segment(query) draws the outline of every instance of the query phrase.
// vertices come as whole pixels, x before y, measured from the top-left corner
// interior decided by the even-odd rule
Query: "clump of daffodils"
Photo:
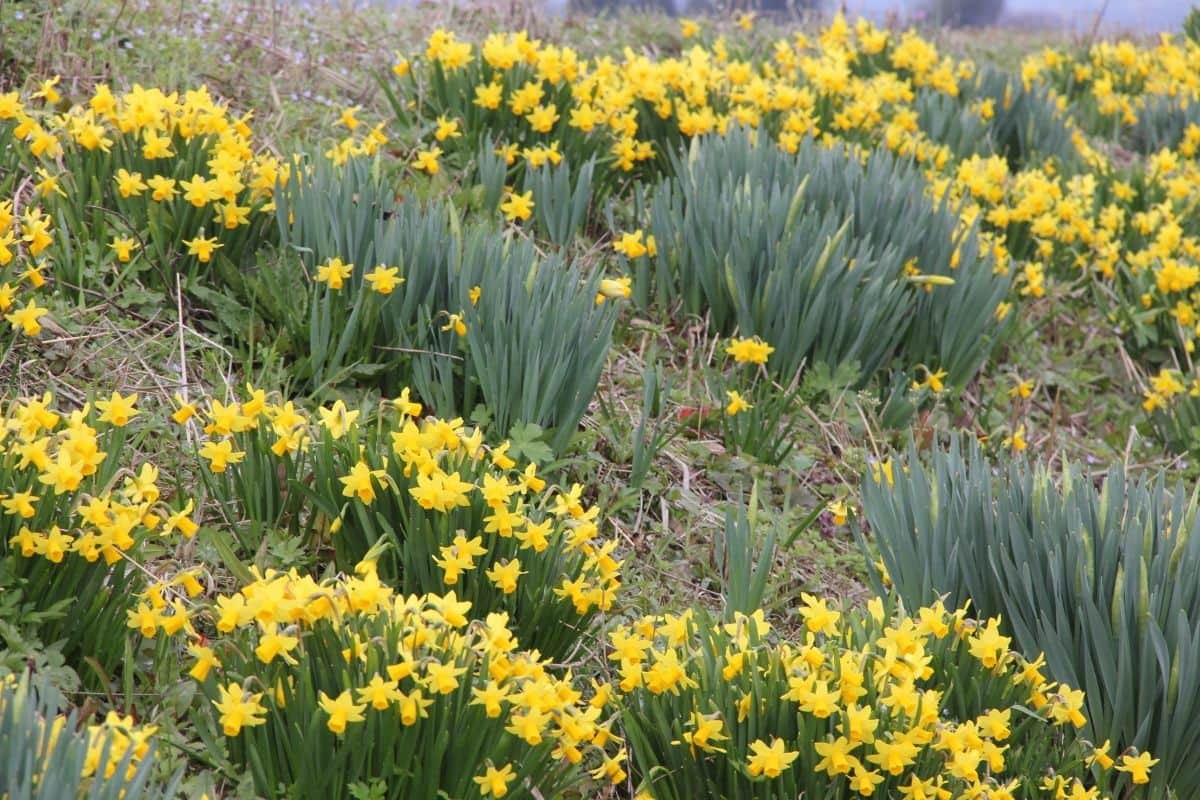
[[[273,230],[273,194],[277,184],[288,180],[289,166],[269,153],[256,152],[249,112],[238,117],[203,85],[182,94],[138,86],[118,94],[102,83],[89,98],[55,114],[34,96],[26,98],[15,92],[0,96],[0,126],[10,126],[20,154],[41,179],[37,185],[39,201],[52,219],[63,221],[69,234],[101,241],[105,255],[116,264],[136,267],[143,258],[189,271],[211,262],[218,251],[235,262],[258,249]],[[32,222],[24,222],[31,256],[53,256],[56,269],[77,281],[84,273],[78,254],[53,247],[48,226],[37,236]],[[5,231],[0,224],[0,261],[3,257]],[[95,208],[111,210],[112,214],[96,214]]]
[[[634,767],[645,797],[672,798],[721,795],[759,798],[824,797],[1033,797],[1047,790],[1060,797],[1103,798],[1084,762],[1112,767],[1112,756],[1079,740],[1075,732],[1083,725],[1083,692],[1044,679],[1041,659],[1030,662],[1010,650],[1010,640],[999,633],[998,619],[979,623],[937,605],[887,619],[878,600],[867,615],[844,614],[821,599],[802,594],[803,631],[794,642],[777,642],[761,611],[722,624],[697,613],[647,617],[610,633],[610,655]]]
[[[415,57],[399,55],[393,71],[399,80],[398,96],[419,95],[418,112],[428,117],[432,140],[417,149],[416,168],[433,173],[439,156],[458,150],[477,151],[482,130],[508,132],[497,148],[512,166],[519,158],[530,170],[563,155],[576,164],[601,156],[615,175],[660,169],[680,140],[727,131],[731,125],[761,129],[783,148],[794,153],[805,136],[841,137],[861,142],[885,143],[895,151],[941,167],[951,154],[918,128],[912,102],[918,90],[959,96],[959,82],[973,75],[973,65],[940,55],[933,44],[912,33],[899,38],[862,20],[852,26],[840,15],[817,40],[801,34],[774,42],[769,58],[750,60],[733,57],[724,36],[707,45],[694,44],[678,57],[656,59],[627,50],[621,58],[584,59],[572,49],[531,39],[526,31],[492,34],[478,47],[459,40],[453,32],[438,28],[429,38],[423,53]],[[479,130],[462,130],[462,121],[477,120]],[[412,91],[427,84],[433,91]]]
[[[44,253],[54,241],[53,220],[37,205],[17,211],[13,200],[0,200],[0,319],[6,322],[13,335],[36,336],[41,332],[48,309],[40,305],[34,293],[46,283],[45,269],[49,266]]]
[[[1142,407],[1150,416],[1151,421],[1159,435],[1170,448],[1178,452],[1186,452],[1194,450],[1196,446],[1195,430],[1200,418],[1200,375],[1193,371],[1189,374],[1175,368],[1165,367],[1150,376],[1144,389]]]
[[[177,531],[190,538],[198,529],[186,510],[174,510],[162,501],[156,466],[145,462],[135,470],[116,461],[125,442],[124,429],[139,412],[136,395],[116,394],[65,414],[56,410],[51,393],[42,397],[15,401],[0,409],[0,470],[5,490],[0,496],[0,552],[18,554],[25,559],[38,557],[58,565],[71,554],[93,563],[101,561],[110,566],[135,549],[150,531],[165,535]]]
[[[16,579],[9,587],[41,612],[35,635],[47,642],[60,642],[64,655],[78,663],[88,657],[110,671],[123,661],[126,624],[142,605],[154,606],[154,614],[141,617],[136,627],[152,638],[157,628],[173,629],[187,621],[182,606],[163,597],[138,596],[146,586],[143,549],[147,542],[177,533],[190,539],[198,529],[191,517],[193,502],[166,501],[159,486],[159,471],[152,463],[128,464],[124,450],[127,426],[139,413],[136,395],[115,394],[70,412],[57,410],[52,395],[0,404],[0,562],[0,570]],[[189,593],[198,589],[190,572],[163,576],[167,582],[177,584],[187,574]]]
[[[275,402],[253,387],[242,402],[181,405],[176,418],[201,427],[205,435],[198,448],[214,491],[259,525],[291,529],[333,546],[337,565],[349,571],[382,540],[395,546],[380,558],[378,574],[401,591],[425,594],[452,591],[470,601],[476,613],[507,612],[523,641],[555,657],[565,657],[597,614],[612,607],[620,582],[620,562],[615,555],[616,542],[601,536],[599,507],[586,505],[582,485],[555,486],[539,475],[536,464],[520,464],[508,455],[509,443],[486,446],[482,430],[465,426],[462,420],[421,417],[423,409],[408,391],[366,414],[337,400],[311,417],[290,402]],[[296,484],[308,487],[304,492],[290,491]],[[257,542],[246,541],[246,550],[257,549]]]
[[[202,683],[207,696],[201,714],[214,735],[221,735],[233,761],[252,775],[258,792],[269,794],[282,784],[296,797],[342,798],[355,781],[386,778],[386,798],[401,798],[438,791],[454,797],[503,796],[522,798],[557,796],[565,787],[580,786],[586,767],[617,782],[624,779],[608,686],[581,681],[552,667],[539,653],[522,649],[505,613],[478,614],[454,593],[401,596],[381,581],[374,562],[365,561],[350,575],[318,582],[305,575],[267,571],[232,595],[218,596],[207,612],[218,635],[211,639],[194,638],[188,650],[195,656],[190,676]]]

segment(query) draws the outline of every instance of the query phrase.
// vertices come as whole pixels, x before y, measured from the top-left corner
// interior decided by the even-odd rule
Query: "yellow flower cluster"
[[[350,135],[340,141],[323,154],[335,165],[345,164],[350,158],[373,155],[384,145],[388,143],[388,138],[383,132],[384,123],[378,123],[360,138],[356,133],[361,124],[355,115],[361,108],[357,106],[343,110],[338,123],[350,130]]]
[[[95,475],[108,455],[104,448],[105,435],[91,425],[102,422],[111,430],[121,428],[137,413],[135,395],[124,397],[116,393],[108,400],[96,401],[97,415],[87,406],[65,415],[54,411],[52,396],[48,393],[41,398],[14,402],[0,412],[0,475],[6,492],[0,494],[0,533],[10,549],[25,558],[40,557],[59,564],[72,552],[93,563],[101,559],[111,566],[151,531],[166,535],[177,529],[189,538],[197,528],[188,516],[191,506],[183,511],[174,511],[161,502],[157,468],[147,462],[114,487],[96,487],[94,495],[86,492],[85,480]]]
[[[505,738],[531,749],[552,742],[552,759],[576,765],[589,758],[601,765],[620,763],[611,717],[604,714],[612,693],[607,686],[594,684],[588,701],[569,672],[560,676],[537,652],[522,651],[503,612],[472,620],[470,604],[454,594],[403,597],[381,582],[372,561],[359,564],[355,575],[318,582],[306,575],[268,570],[235,594],[219,596],[209,611],[221,636],[212,641],[198,640],[189,648],[196,658],[190,675],[216,689],[211,704],[224,735],[237,738],[246,729],[268,724],[272,716],[296,715],[303,721],[318,713],[326,729],[341,738],[357,739],[365,749],[374,746],[367,723],[373,716],[399,728],[431,728],[421,735],[441,736],[457,716],[479,712],[478,725],[487,729],[486,753]],[[509,765],[460,764],[455,769],[478,769],[477,783],[501,797],[515,774]],[[341,648],[342,664],[313,665],[333,644]],[[310,697],[303,693],[310,672],[318,678]],[[325,674],[343,682],[335,686],[321,683]],[[224,672],[222,681],[209,680],[213,669]],[[457,735],[478,736],[481,732],[460,730]],[[625,779],[624,772],[615,772],[613,782]],[[251,692],[252,683],[266,690]]]
[[[1083,692],[1045,680],[1042,659],[1030,662],[1010,650],[1010,638],[1000,634],[998,619],[980,623],[967,619],[965,609],[950,613],[939,603],[885,623],[880,601],[872,601],[869,620],[852,622],[822,599],[802,593],[803,644],[770,644],[771,628],[760,611],[723,625],[685,614],[648,617],[610,633],[610,659],[617,663],[620,697],[637,725],[653,726],[656,713],[683,720],[682,734],[669,743],[677,751],[664,766],[700,770],[715,757],[741,763],[751,778],[779,779],[790,771],[800,755],[815,773],[793,778],[797,787],[814,778],[824,785],[841,780],[860,796],[1012,798],[1033,775],[1022,765],[1020,773],[1008,774],[1010,752],[1017,753],[1024,743],[1011,737],[1029,708],[1050,724],[1072,731],[1083,725]],[[948,688],[976,671],[997,688],[999,703],[964,715]],[[1102,793],[1069,774],[1052,781],[1055,796],[1095,800]],[[1110,768],[1114,760],[1100,749],[1091,758]],[[655,796],[652,781],[646,795]]]
[[[85,778],[99,774],[110,779],[125,756],[132,753],[126,772],[126,779],[132,779],[140,762],[146,755],[152,738],[159,729],[155,725],[137,726],[132,716],[122,717],[114,711],[109,711],[101,723],[88,725],[88,750],[82,774]],[[60,730],[65,718],[57,717],[54,723],[56,730]],[[102,764],[101,760],[106,746],[108,747],[108,760]]]
[[[1174,397],[1186,395],[1191,398],[1200,398],[1200,376],[1193,377],[1188,385],[1184,383],[1185,378],[1179,370],[1164,368],[1151,378],[1150,387],[1144,390],[1144,397],[1143,408],[1150,412],[1167,407]]]
[[[32,157],[40,161],[38,191],[43,203],[68,206],[93,203],[118,209],[135,229],[118,231],[107,244],[119,262],[129,262],[146,241],[158,247],[186,246],[186,253],[206,264],[219,244],[216,237],[204,237],[204,230],[231,232],[250,224],[252,216],[272,211],[275,185],[288,181],[289,165],[267,152],[255,153],[249,113],[237,118],[203,86],[180,95],[138,85],[119,95],[102,83],[89,98],[60,114],[30,105],[16,92],[0,95],[0,125],[7,124]],[[47,219],[41,230],[32,218],[23,223],[31,257],[35,257],[50,244]],[[161,225],[148,224],[158,208],[185,222],[165,234]],[[4,259],[4,231],[0,230],[0,260]],[[159,234],[176,237],[173,241],[154,241]],[[68,214],[72,225],[83,223]]]
[[[46,281],[42,271],[47,265],[43,253],[54,241],[51,218],[37,205],[16,213],[13,200],[2,200],[0,204],[0,314],[10,325],[13,330],[28,336],[35,336],[43,329],[39,321],[49,312],[46,308],[38,306],[35,299],[29,297],[22,306],[20,302],[29,291],[41,288]]]
[[[775,348],[756,336],[749,338],[731,339],[725,348],[725,352],[734,358],[735,362],[742,364],[765,364]]]
[[[1157,45],[1146,47],[1124,38],[1115,42],[1100,41],[1090,46],[1085,58],[1078,58],[1061,50],[1047,48],[1026,58],[1021,67],[1022,79],[1028,87],[1037,79],[1048,80],[1067,96],[1088,96],[1094,103],[1097,113],[1126,125],[1134,124],[1147,99],[1155,96],[1175,98],[1186,101],[1200,96],[1200,45],[1184,36],[1162,34]]]
[[[196,173],[178,181],[172,175],[146,174],[119,168],[112,177],[120,195],[126,199],[149,191],[156,202],[170,201],[179,193],[196,208],[215,203],[223,213],[221,218],[226,227],[235,227],[244,212],[232,209],[242,197],[254,201],[271,197],[277,180],[287,176],[287,165],[270,155],[254,155],[249,113],[237,119],[231,116],[227,107],[214,100],[205,86],[186,92],[181,100],[177,94],[136,86],[130,91],[117,96],[105,85],[100,85],[85,104],[73,106],[65,114],[48,116],[29,111],[14,93],[0,97],[0,109],[9,109],[17,124],[14,132],[19,140],[27,142],[33,155],[61,156],[63,140],[87,151],[109,152],[117,140],[126,145],[140,142],[140,158],[174,167],[178,148],[194,140],[200,141],[208,158],[206,173]]]
[[[481,509],[481,531],[458,531],[431,556],[447,587],[459,585],[462,576],[490,563],[482,572],[504,595],[514,593],[525,561],[566,556],[571,563],[579,556],[579,568],[563,578],[553,593],[571,603],[579,615],[611,608],[620,584],[620,562],[612,556],[617,542],[601,538],[598,525],[600,509],[583,504],[581,484],[563,488],[548,485],[532,463],[521,467],[507,455],[509,443],[490,448],[484,445],[482,430],[466,427],[461,419],[419,418],[423,409],[406,390],[385,405],[386,452],[369,453],[347,443],[348,463],[337,462],[340,474],[320,478],[338,481],[346,502],[371,506],[384,491],[404,502],[411,500],[423,510],[442,514],[473,505]],[[316,423],[291,403],[272,403],[263,391],[250,387],[247,401],[224,404],[213,399],[205,411],[185,404],[175,413],[178,421],[198,420],[209,437],[198,449],[215,474],[243,461],[248,449],[267,446],[276,457],[301,462],[317,442],[360,442],[374,424],[359,423],[360,410],[349,410],[341,400],[318,410]],[[515,543],[514,554],[503,561],[490,561],[496,554],[497,540]],[[347,505],[334,524],[335,532],[355,514]],[[315,460],[307,468],[319,469]]]
[[[774,43],[771,58],[760,63],[737,57],[723,36],[707,47],[695,44],[677,57],[654,59],[627,48],[618,60],[606,55],[593,60],[583,59],[574,50],[530,39],[526,32],[489,35],[477,50],[441,28],[430,36],[423,58],[442,76],[433,83],[444,91],[439,128],[482,114],[492,131],[511,131],[512,142],[500,144],[511,165],[520,151],[533,168],[540,163],[541,148],[550,147],[557,155],[560,142],[580,164],[591,154],[610,156],[619,171],[631,172],[637,165],[663,156],[680,138],[727,131],[731,124],[763,129],[792,153],[805,135],[885,143],[893,150],[941,167],[951,154],[919,131],[912,101],[920,88],[957,96],[960,81],[974,74],[973,65],[940,55],[935,46],[911,32],[898,38],[862,19],[852,26],[840,15],[814,40],[802,33]],[[417,82],[425,77],[409,58],[400,57],[395,74]],[[458,102],[449,81],[461,77],[468,81]]]
[[[1165,149],[1148,159],[1149,179],[1141,190],[1116,179],[1103,194],[1096,176],[1088,174],[1062,179],[1037,168],[1010,175],[1002,159],[969,159],[959,165],[952,194],[961,190],[976,205],[965,212],[981,216],[997,231],[1006,232],[1005,245],[1025,247],[1036,261],[1026,262],[1021,293],[1037,297],[1043,296],[1046,265],[1052,264],[1078,271],[1094,271],[1111,280],[1121,271],[1128,271],[1145,290],[1140,299],[1144,308],[1158,307],[1179,322],[1183,346],[1192,351],[1199,321],[1193,289],[1200,280],[1200,269],[1196,265],[1200,242],[1190,220],[1189,188],[1200,176],[1200,164]]]

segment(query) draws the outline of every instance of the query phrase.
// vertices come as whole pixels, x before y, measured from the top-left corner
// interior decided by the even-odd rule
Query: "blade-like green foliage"
[[[612,304],[595,304],[599,274],[585,278],[579,269],[556,256],[541,258],[532,242],[502,237],[492,225],[462,226],[453,207],[400,199],[374,163],[352,158],[342,169],[318,161],[280,192],[279,222],[284,243],[300,254],[310,279],[320,264],[335,256],[357,266],[338,292],[312,282],[306,310],[280,304],[276,311],[296,341],[309,343],[305,358],[311,385],[320,388],[347,374],[368,375],[387,393],[410,385],[444,417],[470,414],[478,401],[487,403],[495,431],[503,434],[519,422],[555,430],[553,445],[560,450],[573,433],[593,395],[610,346],[615,315]],[[587,207],[586,166],[575,178],[576,199],[568,209],[547,210],[542,221],[548,232],[567,241],[582,222]],[[384,296],[370,289],[364,274],[378,264],[397,266],[405,283]],[[547,185],[567,185],[569,172],[547,170]]]
[[[755,505],[757,501],[757,487],[754,488],[749,512],[740,505],[731,504],[726,508],[724,530],[718,535],[718,565],[722,572],[725,615],[731,621],[738,612],[747,616],[762,608],[768,580],[776,553],[777,531],[773,526],[767,533],[759,550],[755,551]]]
[[[1064,113],[1060,111],[1048,88],[1038,83],[1026,88],[1020,76],[986,66],[965,94],[972,99],[992,101],[993,115],[988,122],[986,132],[993,152],[1006,158],[1012,171],[1041,166],[1044,161],[1052,158],[1067,172],[1078,170],[1082,165],[1082,159],[1073,139],[1075,131]]]
[[[951,97],[943,93],[927,89],[919,92],[914,100],[920,128],[931,140],[949,148],[954,157],[960,159],[975,155],[990,155],[993,151],[987,130],[987,124],[979,115],[963,105],[960,99]]]
[[[868,155],[844,146],[825,147],[806,140],[794,156],[739,129],[723,137],[696,140],[675,166],[677,177],[660,183],[646,200],[658,251],[633,263],[634,296],[639,303],[681,304],[685,312],[709,317],[711,327],[723,334],[759,335],[777,349],[770,366],[775,374],[789,379],[804,363],[858,364],[861,385],[897,358],[905,368],[920,363],[947,369],[951,385],[964,385],[978,370],[1001,326],[994,313],[1009,284],[1008,276],[994,272],[990,257],[979,251],[974,228],[964,229],[946,201],[931,199],[920,171],[882,151]]]
[[[568,443],[593,396],[611,344],[615,313],[613,303],[596,304],[599,273],[585,279],[577,268],[552,255],[541,260],[530,241],[503,241],[481,230],[471,237],[465,249],[461,275],[474,277],[460,282],[464,296],[473,285],[480,288],[479,302],[463,305],[467,332],[466,370],[470,381],[477,381],[498,431],[508,432],[516,423],[531,423],[556,430],[551,445],[560,452]]]
[[[1019,648],[1031,657],[1043,651],[1051,678],[1086,690],[1088,731],[1097,743],[1109,738],[1118,751],[1134,746],[1161,760],[1152,773],[1150,797],[1200,797],[1200,771],[1194,759],[1200,740],[1194,719],[1200,708],[1200,654],[1195,627],[1200,619],[1200,540],[1196,493],[1168,487],[1165,476],[1129,475],[1117,464],[1099,481],[1070,464],[1058,476],[1045,467],[1020,460],[1004,465],[991,463],[974,444],[966,448],[956,442],[923,464],[914,448],[892,471],[894,483],[868,477],[862,490],[865,515],[896,594],[911,608],[945,594],[951,606],[970,600],[978,616],[1000,615]]]
[[[535,206],[533,214],[538,228],[543,235],[561,248],[567,248],[580,233],[587,220],[592,198],[592,180],[595,169],[594,157],[575,169],[565,160],[555,166],[548,166],[525,173],[524,186],[526,191],[532,191]]]
[[[133,800],[173,797],[182,776],[182,769],[167,786],[153,780],[153,744],[133,770],[134,749],[129,748],[122,759],[114,755],[115,734],[95,741],[86,727],[77,727],[75,713],[62,717],[66,703],[61,694],[48,683],[32,681],[28,674],[0,686],[0,796],[8,800]],[[99,748],[98,759],[93,767],[96,777],[83,778],[90,751]],[[111,766],[111,777],[103,777]]]
[[[1200,107],[1194,102],[1187,102],[1181,97],[1170,97],[1158,95],[1148,95],[1142,98],[1136,111],[1137,121],[1130,129],[1126,137],[1128,146],[1136,152],[1149,155],[1164,148],[1176,149],[1184,139],[1185,133],[1192,126],[1200,125]]]

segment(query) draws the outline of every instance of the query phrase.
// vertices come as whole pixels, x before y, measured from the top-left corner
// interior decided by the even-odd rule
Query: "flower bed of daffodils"
[[[1146,379],[1141,413],[1169,448],[1194,448],[1200,382],[1191,365],[1200,326],[1200,223],[1192,190],[1200,173],[1200,44],[1182,36],[1036,53],[1014,74],[941,53],[929,38],[835,17],[829,26],[768,42],[683,20],[679,53],[617,52],[591,57],[518,31],[472,41],[438,28],[422,50],[379,63],[390,117],[360,121],[361,107],[340,114],[347,139],[279,155],[253,133],[253,112],[203,87],[96,89],[76,98],[54,79],[0,97],[0,349],[36,352],[90,292],[134,281],[200,305],[221,292],[273,321],[293,384],[178,393],[171,404],[122,391],[84,401],[0,393],[0,627],[13,644],[0,676],[0,783],[127,796],[170,796],[199,773],[213,792],[311,798],[636,797],[1168,798],[1135,729],[1122,741],[1092,741],[1081,688],[1048,678],[1039,652],[1017,652],[1001,620],[938,604],[904,609],[889,592],[858,609],[806,594],[790,599],[804,625],[786,630],[750,607],[647,615],[623,602],[622,567],[629,556],[591,488],[570,480],[557,462],[589,409],[621,314],[685,308],[711,326],[713,356],[702,375],[707,404],[687,413],[731,450],[772,465],[792,452],[801,372],[816,365],[849,370],[851,386],[875,398],[894,429],[991,371],[1014,318],[1071,290],[1099,306]],[[1025,451],[1029,430],[1017,423],[993,433],[1001,451]],[[170,687],[184,699],[169,710],[134,701]],[[148,436],[169,440],[173,464],[146,456]],[[282,540],[298,565],[259,566]],[[202,568],[197,548],[217,551],[224,570]],[[1018,377],[1012,396],[1026,400],[1034,385]]]

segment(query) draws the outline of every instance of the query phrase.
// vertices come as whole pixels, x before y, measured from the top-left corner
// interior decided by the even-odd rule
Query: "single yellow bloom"
[[[135,407],[139,396],[135,392],[127,397],[123,397],[120,393],[114,391],[108,400],[98,400],[95,404],[97,409],[103,413],[98,417],[100,421],[108,422],[116,427],[124,427],[134,417],[140,413]]]
[[[125,263],[130,262],[132,251],[138,247],[138,243],[134,239],[126,237],[118,238],[115,236],[109,246],[115,251],[118,259],[121,263]]]
[[[140,172],[130,173],[122,167],[113,178],[116,183],[118,188],[118,192],[123,198],[136,197],[148,188],[147,184],[142,178]]]
[[[1034,382],[1031,380],[1023,380],[1018,377],[1015,380],[1015,384],[1009,391],[1009,397],[1018,397],[1021,399],[1028,399],[1032,394],[1034,387]]]
[[[607,299],[627,298],[631,296],[632,292],[632,280],[629,276],[616,279],[601,279],[595,301],[598,306]]]
[[[196,415],[197,411],[195,405],[185,401],[181,394],[175,393],[174,398],[179,407],[172,415],[172,419],[178,424],[183,424]]]
[[[729,738],[724,732],[724,724],[719,715],[707,717],[696,711],[692,711],[690,723],[693,729],[683,732],[682,741],[688,744],[694,758],[696,748],[708,753],[717,752],[726,752],[715,744]]]
[[[489,84],[482,84],[475,87],[475,94],[474,105],[490,110],[494,110],[500,107],[502,99],[503,86],[499,83],[493,82]]]
[[[1090,766],[1094,763],[1098,763],[1102,769],[1107,770],[1112,769],[1115,763],[1114,759],[1108,752],[1111,747],[1111,741],[1106,739],[1104,743],[1094,748],[1091,756],[1087,757],[1086,762]]]
[[[397,286],[405,282],[404,278],[398,277],[399,267],[387,267],[380,263],[374,270],[363,275],[373,291],[385,295],[391,294]]]
[[[462,134],[459,128],[459,124],[457,120],[450,120],[443,116],[439,116],[437,120],[438,127],[435,132],[435,138],[440,142],[444,141],[448,138],[459,138]]]
[[[624,254],[627,258],[634,259],[642,256],[648,254],[649,250],[643,240],[643,231],[640,228],[632,233],[624,233],[619,240],[613,243],[613,249],[618,252]]]
[[[484,796],[491,795],[498,798],[503,797],[508,793],[508,783],[514,780],[515,774],[511,764],[506,764],[503,768],[498,770],[492,766],[488,766],[483,776],[476,776],[472,779],[480,788],[480,794]]]
[[[319,706],[331,717],[327,722],[327,726],[330,731],[341,736],[350,722],[362,722],[365,718],[363,714],[366,708],[366,704],[354,704],[349,690],[345,690],[336,698],[330,698],[323,691],[319,693]]]
[[[36,186],[39,195],[44,197],[53,192],[63,197],[67,196],[59,184],[59,177],[51,175],[46,169],[38,167],[35,173],[43,179]]]
[[[5,319],[11,324],[14,330],[20,329],[25,336],[36,336],[42,329],[39,320],[48,313],[48,309],[37,306],[35,300],[29,300],[24,307],[5,315]]]
[[[454,314],[447,312],[441,312],[447,316],[447,323],[440,328],[441,331],[448,331],[452,330],[461,337],[465,337],[467,333],[467,328],[461,314]]]
[[[438,158],[442,155],[442,151],[440,147],[435,146],[430,150],[423,150],[418,152],[413,164],[414,168],[425,172],[431,175],[437,174],[440,169]]]
[[[1023,423],[1009,436],[1004,438],[1002,446],[1011,447],[1013,451],[1018,452],[1024,451],[1028,445],[1026,438],[1026,429]]]
[[[16,492],[6,497],[0,494],[0,507],[3,507],[5,515],[19,516],[24,519],[32,518],[36,513],[34,505],[40,498],[30,491]]]
[[[187,246],[189,255],[195,255],[200,263],[208,263],[211,259],[213,252],[224,245],[218,243],[216,237],[206,238],[198,236],[191,240],[184,240],[182,243]]]
[[[534,204],[532,197],[532,190],[520,194],[511,191],[508,199],[499,207],[508,222],[513,222],[519,219],[523,222],[531,217]]]
[[[392,401],[393,407],[403,415],[411,417],[419,417],[422,411],[422,405],[411,400],[411,393],[410,389],[406,387],[397,398]]]
[[[154,175],[148,181],[148,188],[152,190],[152,199],[157,202],[171,201],[178,192],[175,179],[159,175]]]
[[[753,405],[749,403],[736,391],[727,390],[726,392],[729,402],[725,409],[727,415],[733,416],[743,411],[753,408]]]
[[[263,624],[258,643],[255,649],[255,655],[263,664],[269,664],[277,657],[281,658],[288,664],[297,664],[296,659],[290,655],[290,651],[296,648],[300,644],[297,636],[290,636],[279,632],[277,623],[272,622]]]
[[[914,381],[911,387],[915,390],[926,387],[936,394],[941,392],[944,388],[943,379],[947,376],[947,372],[943,369],[932,372],[925,368],[926,378],[922,381]]]
[[[321,406],[318,410],[322,425],[327,429],[335,440],[345,435],[360,415],[360,410],[349,411],[343,401],[339,399],[328,410]]]
[[[192,538],[200,527],[189,516],[194,509],[194,500],[190,498],[183,509],[168,516],[162,532],[165,536],[177,528],[188,540]],[[199,585],[189,573],[185,573],[190,579],[188,585],[189,595],[193,596],[190,587]]]
[[[499,146],[494,150],[495,154],[504,158],[507,165],[512,166],[516,159],[517,154],[519,150],[519,145],[515,143],[507,145]]]
[[[344,477],[340,477],[339,481],[343,484],[343,497],[356,497],[366,505],[370,505],[375,498],[376,494],[372,480],[373,472],[365,462],[359,461],[352,468],[350,474]]]
[[[338,257],[333,257],[318,267],[316,281],[328,284],[331,290],[341,290],[354,269],[354,264],[346,264]]]
[[[143,157],[148,160],[173,157],[175,153],[171,150],[171,138],[167,136],[162,136],[155,129],[147,128],[144,133]]]
[[[178,182],[184,191],[184,198],[195,207],[202,208],[217,197],[215,184],[211,183],[203,176],[197,174],[192,177],[191,181],[183,180]]]
[[[519,576],[524,573],[520,570],[521,562],[515,558],[503,565],[497,564],[491,569],[484,572],[491,582],[505,594],[511,594],[516,591]]]
[[[200,645],[188,645],[188,652],[196,658],[196,662],[189,671],[189,676],[200,682],[204,681],[213,667],[218,667],[222,664],[209,647]]]
[[[385,681],[380,675],[375,674],[367,686],[357,689],[358,697],[360,703],[371,705],[375,710],[384,711],[394,702],[399,700],[403,695],[398,689],[398,680]]]
[[[788,752],[785,748],[785,743],[782,739],[774,738],[770,745],[759,739],[750,744],[751,754],[748,764],[748,772],[753,778],[762,775],[769,778],[777,777],[795,761],[799,754],[797,751]]]
[[[339,119],[335,124],[345,126],[349,131],[354,131],[360,124],[359,120],[355,117],[356,112],[361,111],[361,106],[357,105],[344,109],[341,113]]]
[[[41,83],[38,91],[34,92],[31,97],[44,99],[48,105],[53,105],[59,102],[61,95],[53,88],[61,81],[61,76],[56,76]]]
[[[40,483],[53,487],[56,495],[77,490],[84,476],[82,464],[75,461],[68,450],[62,449],[58,454],[56,459],[48,463],[44,471],[39,477]]]
[[[548,105],[538,105],[530,111],[526,118],[535,132],[546,134],[551,132],[555,123],[559,120],[560,116],[555,105],[552,103]]]
[[[245,455],[245,451],[234,451],[231,440],[225,439],[219,442],[207,441],[200,447],[199,454],[210,461],[210,468],[213,473],[222,473],[226,471],[227,465],[240,463]]]
[[[1150,753],[1142,753],[1137,756],[1131,756],[1127,753],[1121,757],[1121,763],[1117,765],[1117,772],[1126,772],[1133,777],[1133,783],[1150,783],[1150,768],[1160,759],[1150,757]]]
[[[220,722],[226,736],[237,736],[243,727],[247,727],[265,724],[267,709],[260,704],[262,693],[251,693],[243,688],[241,684],[235,682],[223,687],[219,686],[220,700],[213,701],[213,705],[221,712]]]

